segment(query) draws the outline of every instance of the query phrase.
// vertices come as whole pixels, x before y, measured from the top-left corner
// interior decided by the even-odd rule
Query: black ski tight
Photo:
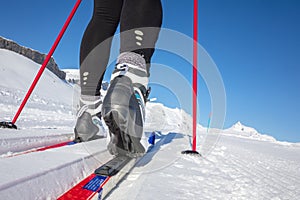
[[[130,51],[138,53],[144,57],[146,61],[149,70],[151,58],[154,52],[154,47],[158,36],[162,21],[162,8],[160,0],[94,0],[94,9],[92,18],[88,26],[85,31],[81,44],[80,53],[80,67],[81,89],[81,95],[100,95],[99,91],[102,80],[108,63],[110,52],[112,38],[115,33],[118,26],[120,23],[121,40],[120,49],[120,53]],[[147,27],[158,27],[156,28],[145,28]]]

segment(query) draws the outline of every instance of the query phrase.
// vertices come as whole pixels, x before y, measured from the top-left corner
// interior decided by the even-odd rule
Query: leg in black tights
[[[149,64],[154,50],[155,43],[157,39],[162,19],[162,10],[160,0],[94,0],[94,7],[93,16],[84,34],[81,45],[80,52],[80,67],[81,89],[81,95],[96,96],[100,95],[98,83],[101,83],[108,63],[110,52],[112,38],[120,22],[121,38],[121,53],[123,52],[130,51],[138,53],[144,57],[147,64]],[[158,27],[156,28],[144,28],[146,27]]]
[[[125,0],[123,7],[120,21],[121,41],[121,52],[131,51],[139,54],[143,56],[147,64],[149,64],[150,64],[151,58],[154,52],[155,43],[156,43],[162,22],[162,8],[160,0]],[[149,70],[149,65],[148,66],[148,72]]]
[[[80,70],[81,94],[91,96],[100,95],[99,91],[96,91],[96,88],[99,81],[101,78],[101,82],[109,59],[111,42],[119,23],[122,8],[123,0],[94,0],[94,9],[92,18],[88,25],[86,29],[81,43],[80,54]]]

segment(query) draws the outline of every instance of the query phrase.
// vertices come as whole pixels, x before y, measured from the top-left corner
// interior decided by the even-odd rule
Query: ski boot
[[[77,113],[77,121],[74,129],[75,135],[75,142],[83,142],[98,138],[105,137],[105,130],[101,120],[101,115],[102,101],[99,96],[88,96],[82,95],[80,99],[80,108]]]
[[[126,52],[121,54],[118,58],[117,64],[112,76],[109,88],[103,102],[102,112],[104,120],[109,129],[110,140],[108,146],[109,152],[114,155],[124,155],[133,157],[141,155],[145,153],[145,148],[141,143],[141,139],[143,135],[143,131],[145,112],[145,105],[147,97],[148,73],[147,73],[145,60],[138,54],[131,52]]]

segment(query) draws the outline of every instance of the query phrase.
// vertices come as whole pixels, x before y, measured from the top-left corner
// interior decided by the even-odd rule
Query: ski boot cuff
[[[100,96],[94,96],[84,95],[80,95],[80,97],[81,101],[89,103],[90,102],[95,102],[100,100]]]

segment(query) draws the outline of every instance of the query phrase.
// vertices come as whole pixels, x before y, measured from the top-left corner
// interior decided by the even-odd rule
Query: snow
[[[198,143],[197,147],[204,156],[200,157],[182,155],[181,151],[190,149],[191,117],[182,110],[167,108],[163,104],[149,103],[147,109],[145,132],[156,131],[157,143],[153,150],[143,158],[131,172],[106,199],[230,199],[300,199],[300,145],[286,142],[279,142],[270,136],[261,134],[256,130],[239,122],[227,130],[211,130],[207,132],[206,128],[198,125]],[[78,91],[71,85],[59,79],[49,71],[46,70],[33,94],[17,122],[18,130],[0,129],[0,199],[55,199],[111,157],[106,150],[106,139],[101,139],[79,144],[39,152],[35,152],[21,155],[14,155],[18,152],[67,141],[72,139],[75,120],[73,109]],[[9,51],[0,49],[0,121],[10,121],[16,111],[40,66],[24,57]]]
[[[1,59],[0,69],[1,75],[0,84],[2,87],[11,88],[19,90],[26,91],[29,87],[40,67],[40,65],[36,63],[29,59],[12,52],[8,50],[0,49],[0,61]],[[54,100],[58,102],[68,104],[72,96],[72,86],[67,84],[62,84],[63,80],[60,79],[55,75],[46,68],[36,89],[36,93],[42,97],[48,98]],[[57,89],[65,95],[57,95]]]

